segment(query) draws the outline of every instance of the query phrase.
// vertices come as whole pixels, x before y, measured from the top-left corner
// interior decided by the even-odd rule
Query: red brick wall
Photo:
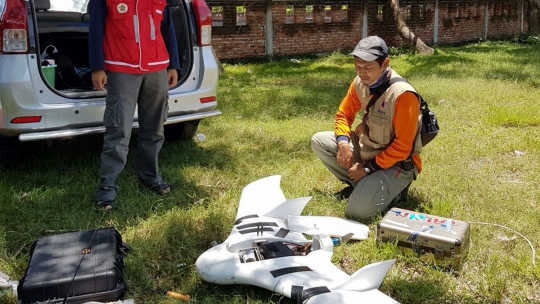
[[[313,5],[313,23],[306,23],[306,10],[305,5],[310,3],[294,3],[295,19],[295,23],[291,24],[285,24],[286,7],[288,3],[282,2],[276,2],[273,7],[274,55],[284,55],[305,54],[352,49],[361,37],[362,20],[361,16],[362,12],[362,8],[360,4],[349,5],[347,12],[347,21],[342,21],[341,16],[342,11],[340,6],[333,6],[328,15],[331,19],[331,22],[325,22],[325,14],[324,5]]]
[[[360,0],[338,0],[286,1],[271,1],[273,18],[273,54],[278,56],[352,50],[362,36],[363,14],[364,2]],[[219,59],[233,59],[265,56],[266,0],[205,0],[210,7],[219,6],[223,7],[223,26],[213,26],[212,44]],[[484,39],[485,1],[464,0],[460,2],[447,0],[439,0],[439,7],[437,43],[442,44],[476,41]],[[488,40],[520,34],[522,2],[514,0],[489,0]],[[435,0],[401,0],[400,5],[407,24],[411,30],[428,45],[434,45],[434,36]],[[396,30],[392,11],[388,0],[369,0],[367,30],[368,35],[378,35],[385,39],[389,46],[404,46],[403,41]],[[236,6],[243,6],[247,9],[246,25],[236,25]],[[306,22],[306,5],[313,5],[313,22]],[[287,23],[286,7],[294,6],[293,23]],[[325,10],[325,5],[331,5],[331,11]],[[342,5],[347,5],[347,11],[342,10]],[[381,5],[382,15],[377,14]],[[325,17],[330,18],[330,22],[325,22]]]
[[[469,3],[461,3],[441,2],[439,8],[439,31],[438,35],[440,44],[464,41],[471,41],[483,39],[484,35],[485,9],[485,2]]]
[[[207,1],[209,6],[219,6],[223,7],[223,26],[213,26],[212,31],[212,44],[219,59],[234,58],[259,57],[265,55],[265,31],[266,21],[265,17],[266,13],[266,6],[265,1],[255,2],[249,2],[245,5],[247,13],[246,16],[246,25],[237,25],[236,15],[236,6],[243,6],[244,2],[232,1]]]
[[[520,29],[521,11],[521,4],[505,1],[499,2],[490,2],[490,5],[488,7],[490,15],[489,19],[488,28],[489,26],[488,34],[488,38],[496,38],[502,36],[507,36],[513,33],[519,33]]]

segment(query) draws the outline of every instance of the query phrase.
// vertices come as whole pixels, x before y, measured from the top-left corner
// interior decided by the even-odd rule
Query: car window
[[[0,0],[0,20],[4,19],[3,18],[3,16],[5,12],[6,4],[6,0]]]
[[[50,0],[50,11],[62,11],[73,12],[86,13],[87,9],[87,5],[90,0]]]

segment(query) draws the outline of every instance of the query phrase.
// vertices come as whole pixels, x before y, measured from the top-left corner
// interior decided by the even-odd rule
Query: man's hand
[[[348,142],[344,140],[342,140],[337,143],[338,145],[337,161],[340,166],[345,169],[349,169],[351,166],[352,157],[352,153]]]
[[[105,89],[104,87],[107,83],[107,76],[104,70],[94,70],[96,71],[92,71],[92,81],[93,85],[97,90],[101,91],[105,91]]]
[[[177,70],[175,69],[169,69],[167,70],[168,78],[169,88],[171,88],[177,85],[178,77]]]
[[[350,179],[354,182],[358,182],[359,181],[367,175],[364,170],[362,165],[359,163],[355,163],[355,164],[351,166],[352,167],[348,169],[348,175]]]

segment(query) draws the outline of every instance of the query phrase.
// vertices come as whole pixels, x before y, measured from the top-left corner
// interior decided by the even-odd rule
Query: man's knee
[[[319,133],[314,134],[311,139],[311,147],[314,152],[316,152],[320,150],[321,142],[320,137],[319,139],[320,135],[321,132],[317,132]]]
[[[360,183],[356,186],[348,200],[347,206],[345,214],[354,218],[363,219],[374,216],[383,211],[387,208],[393,199],[388,190],[388,185],[381,180],[379,180],[377,185],[364,183]]]
[[[328,156],[333,156],[335,153],[335,148],[333,149],[332,150],[331,146],[336,143],[332,143],[333,138],[332,135],[329,135],[329,132],[319,132],[315,134],[314,134],[311,139],[311,147],[313,152],[319,156],[323,155]]]
[[[351,197],[349,197],[345,214],[346,216],[358,219],[366,219],[376,215],[383,211],[385,207],[382,205],[376,205],[369,203],[363,202],[356,200],[351,200]]]

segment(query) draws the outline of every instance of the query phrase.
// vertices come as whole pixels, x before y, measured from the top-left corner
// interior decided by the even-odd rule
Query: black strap
[[[381,84],[373,93],[373,94],[366,107],[366,112],[369,113],[369,110],[384,92],[388,89],[391,84],[393,84],[392,79],[390,79]]]
[[[296,301],[297,304],[301,304],[303,300],[302,296],[303,286],[295,285],[294,284],[291,288],[291,297],[289,297],[293,300],[297,300]]]
[[[284,238],[285,238],[290,231],[290,230],[283,228],[281,228],[275,235],[275,237]]]
[[[300,304],[305,302],[312,297],[316,296],[320,294],[331,292],[332,291],[325,286],[314,287],[304,290],[304,286],[294,285],[291,288],[291,296],[290,298],[297,301],[297,304]]]
[[[298,272],[312,271],[313,270],[306,266],[291,266],[293,267],[289,267],[278,269],[277,269],[270,271],[272,275],[274,278],[285,275]]]
[[[395,83],[400,82],[402,81],[410,84],[410,83],[407,79],[399,77],[395,77],[387,81],[382,84],[374,91],[372,96],[366,108],[366,111],[369,111],[369,108],[371,108],[379,97],[392,85]],[[419,98],[420,102],[420,108],[422,111],[422,113],[429,112],[428,104],[427,103],[417,91],[416,90],[416,94]]]
[[[237,230],[242,230],[244,229],[256,227],[263,226],[278,227],[277,223],[273,222],[253,222],[255,223],[250,223],[239,226],[236,227]]]
[[[234,226],[235,226],[241,223],[243,220],[251,218],[256,218],[259,216],[256,214],[252,214],[254,215],[247,215],[243,217],[241,217],[237,219],[236,220],[233,225]]]
[[[368,114],[370,109],[374,104],[379,97],[393,84],[402,81],[410,84],[407,79],[399,77],[394,77],[386,81],[382,84],[374,91],[372,96],[366,107],[366,114]],[[427,115],[429,112],[428,104],[417,91],[416,93],[420,102],[420,109],[423,115]],[[413,140],[413,146],[410,154],[408,158],[403,163],[407,161],[408,159],[412,159],[412,156],[414,152],[414,147],[417,139],[418,133]],[[402,168],[405,167],[410,168],[410,164],[402,164]],[[408,171],[410,170],[405,169]]]

